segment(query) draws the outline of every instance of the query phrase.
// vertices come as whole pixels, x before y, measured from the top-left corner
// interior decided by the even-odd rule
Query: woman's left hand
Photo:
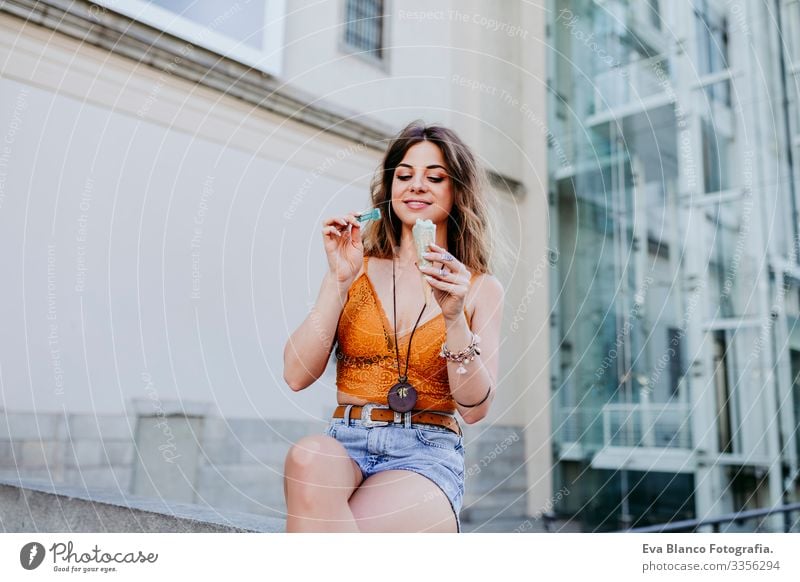
[[[445,320],[450,321],[454,320],[463,313],[466,296],[470,286],[472,275],[463,263],[459,261],[443,248],[431,243],[428,247],[434,252],[428,252],[422,255],[427,260],[435,263],[439,266],[418,267],[433,290],[434,296],[442,311]]]

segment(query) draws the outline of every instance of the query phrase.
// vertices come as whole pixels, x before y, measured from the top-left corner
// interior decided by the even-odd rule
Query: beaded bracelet
[[[470,344],[462,350],[456,353],[451,352],[446,346],[445,343],[442,344],[440,352],[440,357],[452,362],[458,362],[459,366],[456,371],[459,374],[465,374],[467,371],[463,364],[474,360],[476,355],[481,353],[479,346],[480,339],[477,334],[472,333],[472,339]]]

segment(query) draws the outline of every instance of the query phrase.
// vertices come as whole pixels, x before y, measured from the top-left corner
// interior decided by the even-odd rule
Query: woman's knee
[[[287,472],[305,472],[314,466],[315,462],[322,451],[323,445],[317,435],[303,438],[291,446],[285,461],[285,467]]]
[[[335,496],[349,497],[356,485],[353,481],[352,461],[343,446],[333,438],[323,435],[311,435],[301,439],[290,448],[285,461],[284,476],[287,496],[289,489],[297,496],[310,502],[321,496],[329,498]]]

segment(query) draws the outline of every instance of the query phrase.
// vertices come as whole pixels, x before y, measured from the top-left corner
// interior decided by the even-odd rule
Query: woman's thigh
[[[394,532],[398,533],[421,532],[432,532],[455,533],[457,529],[455,515],[448,499],[438,485],[428,478],[411,470],[385,470],[372,475],[363,481],[350,498],[349,502],[350,508],[361,532]]]

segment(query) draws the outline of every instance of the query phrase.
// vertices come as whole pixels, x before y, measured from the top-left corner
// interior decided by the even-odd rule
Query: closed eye
[[[442,182],[445,178],[435,177],[429,177],[428,179],[433,182],[436,183]],[[401,181],[407,181],[412,178],[410,177],[412,176],[398,176],[397,179]]]

